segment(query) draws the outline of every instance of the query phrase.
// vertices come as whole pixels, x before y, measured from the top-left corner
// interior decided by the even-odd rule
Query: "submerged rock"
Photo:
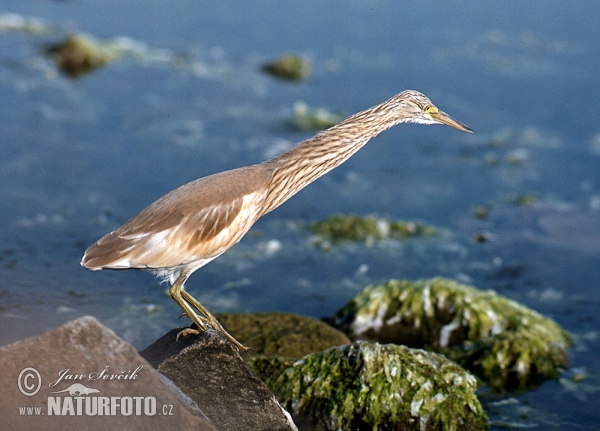
[[[505,197],[501,200],[493,202],[487,202],[476,207],[473,214],[478,218],[484,220],[488,218],[492,209],[500,206],[529,207],[534,205],[540,202],[540,198],[534,193],[525,193],[521,194],[512,194]]]
[[[90,35],[78,34],[70,36],[63,41],[47,48],[46,52],[63,72],[74,78],[93,71],[112,62],[125,58],[129,58],[146,63],[170,63],[177,67],[181,60],[169,50],[149,47],[143,42],[122,36],[106,40],[99,40]]]
[[[395,239],[403,239],[416,236],[433,236],[437,234],[437,230],[431,226],[420,224],[414,222],[398,221],[392,221],[382,218],[371,216],[361,217],[353,215],[337,215],[330,218],[316,222],[311,225],[312,232],[318,235],[325,240],[333,242],[350,241],[363,241],[368,242],[376,240],[381,240],[390,238]]]
[[[117,59],[122,56],[122,52],[115,50],[111,44],[99,42],[90,36],[82,35],[74,35],[68,37],[64,41],[49,47],[46,51],[62,71],[73,78],[88,73]]]
[[[433,278],[413,282],[393,280],[381,285],[369,286],[336,313],[333,320],[354,339],[363,339],[400,344],[432,350],[444,354],[477,375],[496,391],[532,389],[547,379],[557,378],[560,368],[568,366],[566,349],[572,344],[569,334],[560,328],[558,324],[528,308],[491,291],[483,291],[444,278]]]
[[[376,343],[357,342],[306,356],[266,381],[284,408],[291,412],[300,429],[325,430],[487,430],[487,418],[474,394],[477,384],[475,378],[441,355],[394,345],[383,345]]]
[[[332,127],[346,118],[343,115],[331,112],[325,108],[310,109],[307,104],[301,101],[297,101],[293,107],[293,118],[289,121],[289,125],[293,128],[302,131],[320,131]]]
[[[309,61],[302,57],[297,55],[285,55],[272,63],[266,64],[262,67],[264,71],[278,78],[294,81],[302,80],[306,78],[310,75],[312,67]]]

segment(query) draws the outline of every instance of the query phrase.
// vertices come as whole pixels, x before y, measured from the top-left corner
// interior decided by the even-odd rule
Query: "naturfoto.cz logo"
[[[51,391],[47,397],[47,408],[45,412],[41,406],[25,406],[19,407],[19,415],[24,416],[79,416],[83,415],[90,416],[132,416],[173,415],[173,405],[162,405],[158,411],[156,398],[152,396],[102,396],[99,389],[85,385],[78,381],[117,380],[136,380],[144,365],[141,365],[132,371],[123,371],[118,374],[110,374],[108,365],[100,372],[86,375],[70,373],[69,369],[58,371],[59,378],[47,386],[56,390],[59,383],[78,380],[61,390]],[[21,371],[18,377],[18,388],[23,395],[30,397],[38,393],[42,386],[42,379],[40,374],[34,367],[27,367]]]

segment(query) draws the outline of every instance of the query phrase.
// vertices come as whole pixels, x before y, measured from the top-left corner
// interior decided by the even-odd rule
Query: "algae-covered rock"
[[[523,194],[516,194],[510,195],[505,198],[506,203],[513,206],[530,206],[540,201],[540,198],[536,194],[532,193],[525,193]]]
[[[335,125],[342,121],[345,117],[341,114],[333,113],[324,108],[310,109],[307,104],[301,101],[297,101],[293,107],[293,116],[289,123],[292,128],[302,131],[318,131],[326,129]]]
[[[49,47],[46,51],[63,72],[73,78],[77,77],[83,74],[88,73],[115,60],[121,56],[123,52],[113,49],[111,44],[104,43],[100,42],[89,36],[83,35],[74,35],[69,37],[64,41]]]
[[[347,335],[319,320],[291,313],[273,312],[261,313],[219,314],[215,315],[225,329],[243,344],[252,349],[242,353],[244,358],[261,354],[269,356],[294,358],[294,359],[335,346],[349,343],[350,341]]]
[[[334,317],[335,322],[355,339],[366,339],[407,345],[440,352],[459,363],[482,379],[495,391],[531,389],[546,380],[557,378],[560,368],[567,366],[567,349],[571,343],[570,335],[560,328],[558,324],[528,308],[491,291],[484,291],[443,278],[433,278],[413,282],[392,280],[382,285],[368,287],[338,311]]]
[[[266,381],[283,407],[290,411],[298,427],[319,430],[481,430],[487,429],[487,418],[474,394],[477,384],[476,379],[461,368],[441,355],[394,345],[383,345],[376,343],[356,342],[348,345],[332,348],[305,357]]]
[[[482,204],[475,208],[474,213],[475,216],[480,219],[488,219],[491,210],[500,205],[507,205],[517,207],[528,207],[540,202],[540,198],[535,193],[524,193],[522,194],[512,194],[507,196],[501,200],[496,202],[489,202]]]
[[[363,241],[368,242],[376,240],[381,240],[389,238],[396,239],[403,239],[416,236],[433,236],[437,234],[437,230],[431,226],[420,224],[414,222],[398,221],[391,221],[386,219],[373,216],[360,217],[352,215],[337,215],[327,219],[316,222],[311,225],[312,232],[327,240],[332,242],[351,241]]]
[[[256,355],[251,355],[245,359],[247,363],[256,375],[266,382],[272,381],[275,376],[278,376],[288,368],[292,366],[298,359],[298,358],[279,356],[272,356],[261,354],[254,354]]]
[[[273,62],[263,66],[264,71],[278,78],[294,81],[302,80],[309,76],[312,68],[310,62],[301,56],[295,55],[286,55]]]

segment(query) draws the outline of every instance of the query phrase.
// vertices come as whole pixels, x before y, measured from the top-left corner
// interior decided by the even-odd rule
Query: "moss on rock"
[[[278,356],[270,356],[262,354],[253,354],[245,357],[246,361],[254,373],[266,382],[272,380],[274,376],[278,376],[297,361],[297,358]]]
[[[299,358],[311,353],[317,352],[335,346],[346,344],[350,342],[349,338],[342,332],[319,320],[291,313],[273,312],[266,312],[262,313],[220,314],[215,315],[220,322],[239,342],[253,349],[243,353],[244,359],[257,355],[264,355],[276,357]]]
[[[90,72],[115,60],[123,55],[112,43],[104,42],[99,42],[90,36],[84,35],[74,35],[57,44],[50,46],[46,51],[62,71],[73,78]]]
[[[273,62],[263,66],[264,71],[278,78],[294,81],[302,80],[306,78],[310,75],[312,68],[309,61],[302,57],[297,55],[286,55]]]
[[[331,348],[319,353],[308,355],[266,381],[284,408],[291,412],[297,424],[319,430],[478,430],[487,429],[487,418],[474,394],[477,384],[475,378],[443,356],[402,346],[363,342],[356,342],[348,345]]]
[[[547,379],[557,378],[560,368],[567,366],[567,349],[571,343],[571,337],[557,323],[516,302],[500,296],[492,291],[484,291],[443,278],[412,281],[393,280],[381,285],[369,286],[336,313],[333,320],[354,339],[359,338],[423,348],[444,354],[477,375],[496,391],[532,389]]]
[[[437,230],[431,226],[405,221],[391,221],[386,219],[373,216],[360,217],[353,215],[337,215],[330,218],[316,222],[311,225],[311,231],[324,239],[335,243],[343,241],[363,241],[367,242],[377,240],[381,240],[390,238],[395,239],[403,239],[416,236],[433,236],[437,234]]]

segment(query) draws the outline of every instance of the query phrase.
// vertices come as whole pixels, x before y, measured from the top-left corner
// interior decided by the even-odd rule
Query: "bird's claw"
[[[180,337],[185,337],[189,335],[196,335],[200,333],[201,331],[191,328],[185,328],[179,332],[176,336],[176,341],[178,341]]]

